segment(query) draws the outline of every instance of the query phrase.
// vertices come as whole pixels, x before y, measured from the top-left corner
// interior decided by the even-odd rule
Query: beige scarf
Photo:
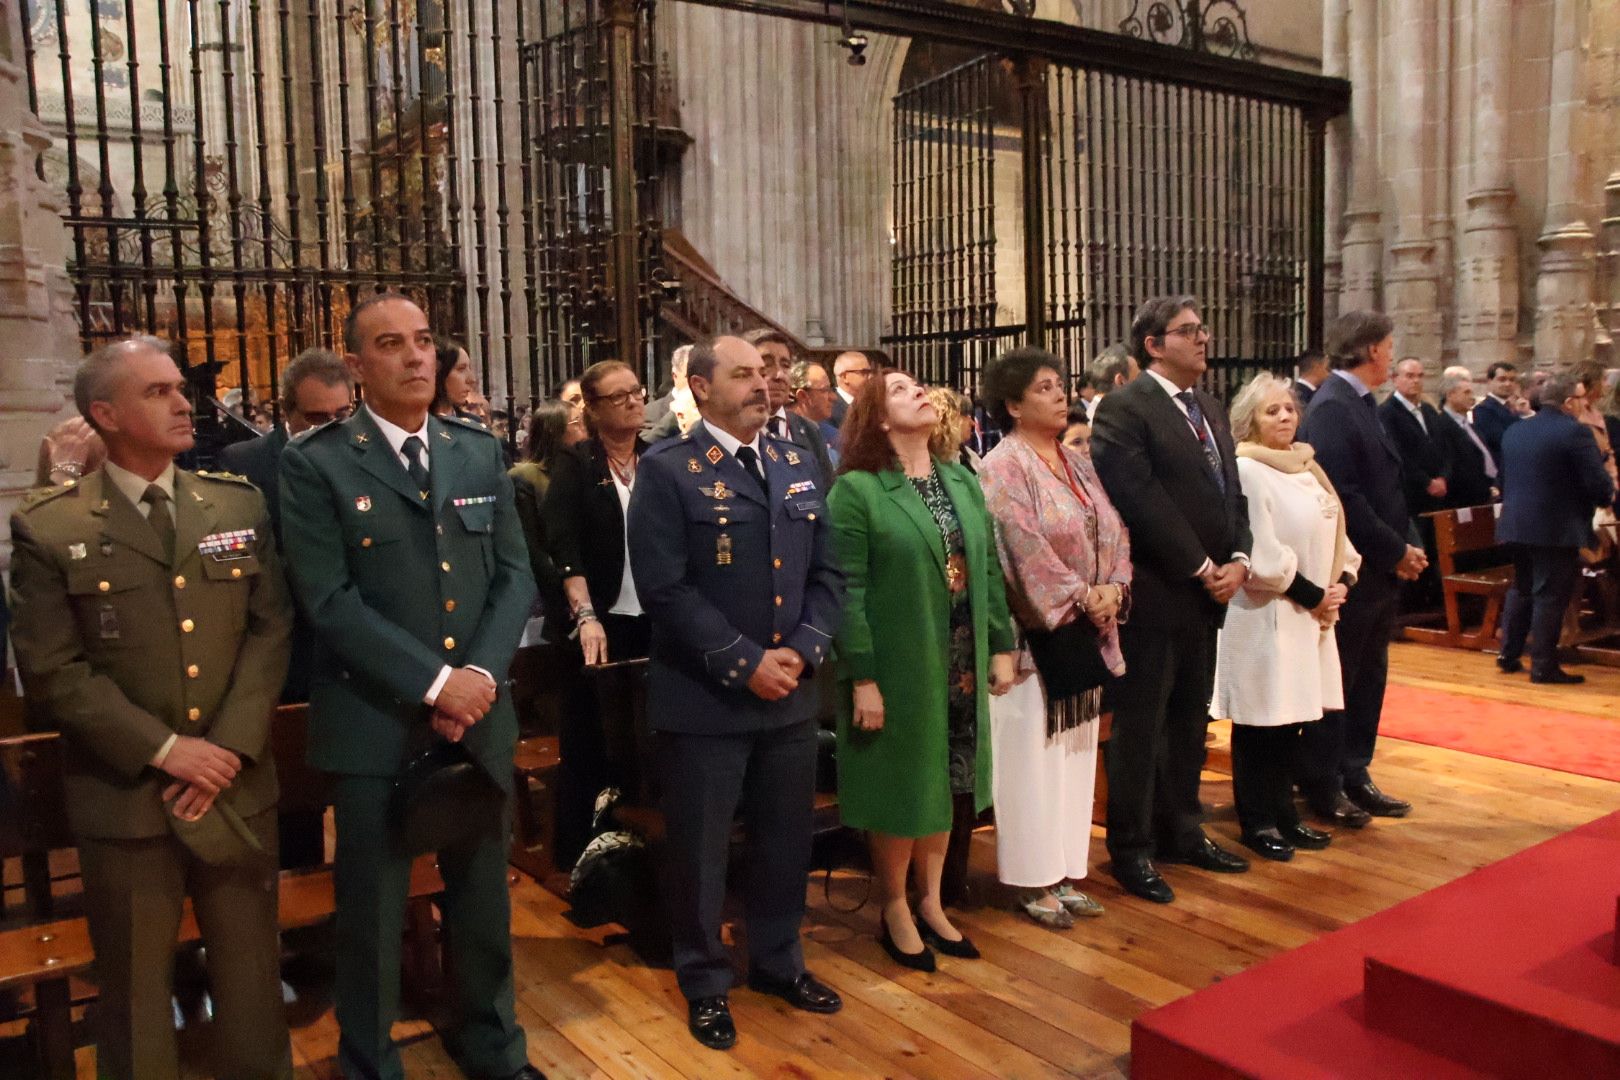
[[[1279,450],[1248,441],[1237,444],[1236,450],[1237,456],[1257,461],[1278,471],[1289,474],[1309,471],[1317,482],[1339,507],[1339,512],[1335,517],[1335,540],[1331,572],[1327,581],[1318,584],[1325,589],[1338,582],[1345,568],[1346,526],[1343,507],[1331,482],[1315,459],[1314,447],[1305,443],[1294,443],[1288,450]]]

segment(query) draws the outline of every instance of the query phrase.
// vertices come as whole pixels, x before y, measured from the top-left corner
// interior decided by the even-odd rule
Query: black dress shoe
[[[696,1040],[710,1049],[727,1050],[736,1044],[737,1032],[729,1010],[728,998],[724,995],[689,1000],[689,1030]]]
[[[1117,881],[1128,893],[1155,903],[1168,904],[1174,900],[1173,890],[1158,872],[1150,860],[1145,857],[1138,857],[1123,862],[1116,860],[1111,864],[1111,872]]]
[[[1571,673],[1556,667],[1545,673],[1539,674],[1532,672],[1530,679],[1530,683],[1557,685],[1577,685],[1586,682],[1584,675]]]
[[[1347,786],[1345,794],[1351,802],[1373,816],[1402,818],[1411,812],[1412,807],[1410,803],[1387,795],[1378,789],[1371,781],[1364,784]]]
[[[1496,664],[1502,674],[1516,674],[1521,673],[1524,669],[1522,661],[1517,658],[1508,659],[1500,656],[1496,658]]]
[[[1257,833],[1243,833],[1240,839],[1242,844],[1267,860],[1281,862],[1291,861],[1294,853],[1294,847],[1282,838],[1280,833],[1256,832]]]
[[[924,937],[925,945],[921,950],[915,953],[908,953],[900,949],[894,941],[884,918],[880,915],[880,943],[891,959],[904,967],[914,970],[933,973],[936,969],[935,957],[926,944],[926,933]]]
[[[1371,820],[1371,815],[1365,810],[1353,803],[1342,792],[1335,795],[1331,803],[1324,805],[1312,801],[1311,808],[1316,817],[1325,822],[1332,825],[1354,829],[1364,828]]]
[[[931,927],[927,922],[919,917],[916,921],[920,935],[926,946],[941,954],[962,959],[981,959],[981,953],[966,935],[962,935],[958,940],[953,941],[945,938]]]
[[[1279,833],[1285,841],[1297,849],[1310,850],[1322,850],[1332,843],[1332,834],[1308,827],[1300,822],[1279,827]]]
[[[1222,873],[1240,873],[1249,870],[1249,861],[1219,847],[1205,835],[1200,834],[1198,841],[1188,848],[1159,856],[1160,861],[1190,865],[1208,871]]]
[[[749,975],[748,986],[756,991],[778,997],[799,1009],[815,1013],[830,1014],[838,1012],[842,1007],[842,1001],[839,995],[808,972],[803,972],[795,980],[781,981],[757,973]]]

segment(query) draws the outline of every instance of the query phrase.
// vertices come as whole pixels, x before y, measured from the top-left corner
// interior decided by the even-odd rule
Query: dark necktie
[[[763,472],[758,454],[752,446],[740,446],[735,455],[748,474],[757,484],[762,495],[767,491]]]
[[[1227,487],[1220,458],[1209,432],[1203,413],[1192,391],[1188,390],[1175,395],[1186,406],[1188,418],[1194,429],[1207,462],[1212,472],[1217,485],[1224,494]]]
[[[425,445],[419,437],[412,435],[403,441],[402,450],[407,462],[407,471],[425,499],[430,490],[430,481],[428,469],[424,461]]]
[[[149,507],[147,519],[160,542],[169,563],[173,562],[176,539],[175,524],[168,505],[170,501],[168,494],[156,484],[150,484],[142,495],[141,501]]]
[[[781,439],[787,439],[786,424],[785,417],[773,415],[768,419],[768,426],[771,434],[774,438]]]

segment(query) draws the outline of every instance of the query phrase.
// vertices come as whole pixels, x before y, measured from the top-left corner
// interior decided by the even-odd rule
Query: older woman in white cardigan
[[[1242,390],[1230,411],[1239,475],[1248,506],[1253,539],[1250,579],[1232,600],[1219,639],[1211,716],[1232,721],[1233,786],[1243,843],[1264,858],[1287,862],[1296,848],[1319,849],[1328,845],[1331,835],[1302,825],[1293,804],[1291,764],[1304,725],[1343,705],[1343,685],[1333,625],[1362,560],[1346,537],[1343,508],[1333,486],[1314,459],[1313,446],[1293,441],[1301,417],[1290,381],[1263,373]]]

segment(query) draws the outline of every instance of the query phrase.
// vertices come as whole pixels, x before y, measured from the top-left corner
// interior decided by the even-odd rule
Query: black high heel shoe
[[[919,952],[909,953],[902,951],[894,941],[881,912],[879,917],[880,929],[879,941],[890,957],[901,966],[914,970],[930,973],[936,971],[936,963],[934,953],[925,945]]]
[[[917,917],[916,922],[921,937],[925,945],[946,956],[964,959],[981,959],[981,953],[965,934],[955,941],[946,939],[939,933],[924,919]]]

